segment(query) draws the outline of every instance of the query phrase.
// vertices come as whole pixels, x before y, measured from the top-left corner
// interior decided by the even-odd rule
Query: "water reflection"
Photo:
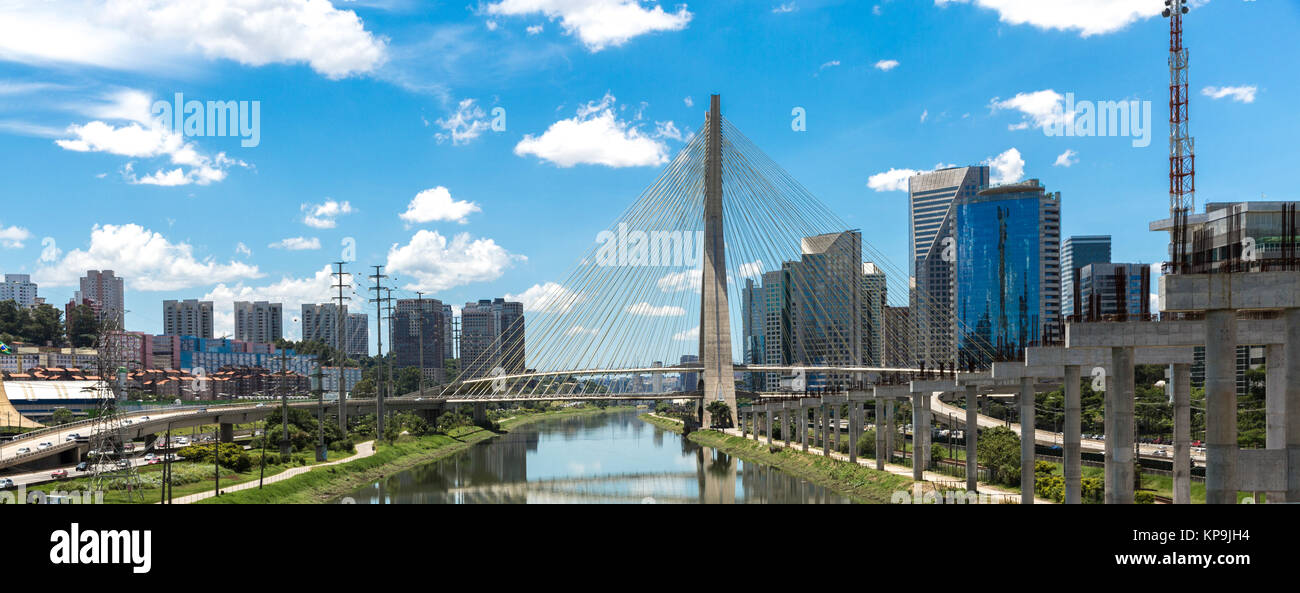
[[[716,504],[753,503],[846,503],[848,499],[768,466],[745,462],[639,420],[635,412],[627,412],[544,420],[518,429],[443,460],[412,468],[346,495],[363,504],[655,503]]]

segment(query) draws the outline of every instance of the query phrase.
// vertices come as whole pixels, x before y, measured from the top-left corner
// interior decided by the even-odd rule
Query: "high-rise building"
[[[1300,205],[1298,201],[1251,201],[1247,202],[1213,202],[1205,204],[1205,213],[1188,215],[1188,244],[1185,250],[1190,273],[1208,273],[1226,269],[1234,271],[1250,271],[1266,269],[1270,260],[1298,256],[1288,249],[1288,241],[1295,241],[1296,228],[1288,228],[1287,215]],[[1171,220],[1162,220],[1151,224],[1150,229],[1154,231],[1170,230]]]
[[[396,301],[392,329],[393,349],[396,354],[398,368],[411,367],[420,367],[425,379],[440,383],[445,380],[445,335],[444,304],[438,299],[401,299]]]
[[[164,335],[177,336],[195,336],[205,338],[213,338],[213,302],[194,299],[187,299],[182,301],[174,300],[164,300],[163,305]]]
[[[88,270],[85,277],[80,279],[80,290],[75,293],[73,300],[78,304],[88,300],[94,303],[100,321],[110,321],[114,323],[117,329],[124,329],[124,296],[123,279],[115,276],[113,270],[106,270],[100,271]]]
[[[1150,266],[1146,264],[1102,263],[1092,263],[1082,268],[1078,273],[1079,303],[1077,308],[1081,320],[1095,321],[1109,319],[1119,320],[1146,319],[1150,312],[1150,299],[1151,289]]]
[[[1048,193],[1035,178],[1025,182],[988,188],[973,196],[960,197],[954,205],[956,246],[955,299],[959,331],[957,339],[961,367],[983,367],[996,360],[1016,360],[1027,346],[1057,342],[1062,330],[1060,311],[1060,193]]]
[[[337,347],[338,306],[332,302],[322,304],[301,304],[301,315],[302,341],[317,341],[331,347]],[[344,351],[348,357],[364,357],[369,356],[368,316],[363,313],[349,313],[345,305],[343,309],[344,337]]]
[[[37,291],[37,285],[30,280],[30,275],[24,274],[4,274],[4,283],[0,285],[0,301],[13,300],[21,307],[28,308],[35,306],[38,300]]]
[[[521,373],[525,367],[525,323],[522,303],[505,301],[502,297],[491,300],[483,299],[475,303],[466,303],[461,315],[460,358],[463,378],[473,378],[487,376],[498,368],[508,374]]]
[[[884,322],[885,345],[883,366],[890,368],[912,368],[912,347],[913,325],[910,320],[910,308],[904,307],[886,306],[884,312]]]
[[[865,366],[882,366],[885,356],[886,341],[885,322],[885,309],[887,305],[887,279],[884,270],[872,262],[863,262],[862,267],[862,287],[863,291],[862,302],[862,336],[863,340],[862,361]]]
[[[956,250],[954,201],[972,197],[989,183],[989,166],[944,168],[909,178],[910,304],[910,319],[913,324],[915,362],[933,368],[955,360],[954,337],[957,331],[953,309],[953,275]]]
[[[682,372],[680,374],[678,390],[683,391],[695,391],[699,389],[699,372]],[[682,355],[679,360],[679,364],[685,365],[699,362],[699,357],[696,355]]]
[[[443,312],[444,359],[449,361],[457,359],[458,333],[459,326],[455,316],[453,307],[449,304],[443,304]]]
[[[283,325],[282,320],[282,304],[263,301],[254,302],[234,302],[235,330],[235,340],[262,343],[272,343],[282,338]]]
[[[751,279],[747,278],[742,289],[742,334],[743,338],[742,361],[746,364],[763,364],[765,359],[765,308],[761,285],[757,284]],[[746,379],[749,390],[760,391],[763,387],[763,373],[748,373]]]
[[[1090,235],[1088,236],[1072,236],[1064,240],[1061,247],[1061,276],[1062,314],[1068,317],[1076,314],[1075,287],[1076,274],[1089,264],[1102,263],[1109,263],[1111,259],[1111,235]]]

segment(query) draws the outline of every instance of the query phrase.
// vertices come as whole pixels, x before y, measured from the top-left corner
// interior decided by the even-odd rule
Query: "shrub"
[[[1154,504],[1155,500],[1155,496],[1153,492],[1147,491],[1135,491],[1135,504]]]
[[[1081,498],[1086,501],[1101,502],[1104,497],[1104,480],[1101,478],[1083,478],[1081,481]]]
[[[1035,461],[1034,466],[1034,472],[1036,476],[1047,474],[1048,475],[1055,473],[1055,466],[1049,462],[1041,461]]]
[[[858,455],[862,457],[875,457],[875,430],[869,430],[859,436],[858,445]]]
[[[252,457],[238,445],[231,443],[220,443],[218,448],[212,444],[192,445],[180,449],[177,453],[187,461],[199,463],[212,463],[215,447],[218,465],[228,468],[237,472],[246,472],[252,465]]]

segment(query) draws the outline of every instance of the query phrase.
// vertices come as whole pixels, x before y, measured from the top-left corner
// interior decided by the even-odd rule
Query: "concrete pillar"
[[[1300,502],[1300,309],[1293,308],[1284,311],[1284,322],[1285,340],[1288,345],[1285,354],[1286,379],[1287,385],[1285,391],[1287,395],[1285,428],[1288,465],[1288,485],[1284,500]]]
[[[833,425],[832,450],[837,452],[841,442],[841,411],[842,407],[840,403],[835,403],[832,408],[831,413]]]
[[[923,429],[921,432],[921,446],[920,451],[923,469],[929,469],[930,465],[932,448],[932,439],[933,417],[931,410],[931,394],[927,393],[922,395],[922,413]]]
[[[968,384],[965,389],[966,399],[966,410],[965,429],[964,433],[966,446],[966,470],[967,490],[971,492],[978,492],[978,473],[977,450],[978,429],[977,418],[978,411],[977,406],[977,386]]]
[[[1206,342],[1205,352],[1206,432],[1207,466],[1206,471],[1206,504],[1235,504],[1237,488],[1236,470],[1238,453],[1237,432],[1236,353],[1237,342],[1235,312],[1231,310],[1210,310],[1205,314]]]
[[[922,400],[924,396],[920,393],[912,393],[912,457],[913,479],[918,482],[923,480],[924,465],[921,453],[921,444],[922,440],[921,436],[923,429],[923,415],[924,410]]]
[[[853,401],[850,401],[848,410],[849,434],[849,458],[851,463],[857,463],[857,445],[861,430],[861,424],[858,420],[862,414],[862,403]]]
[[[151,433],[144,435],[145,440],[144,443],[144,448],[146,451],[153,448],[159,436],[155,433]]]
[[[1035,449],[1035,406],[1034,378],[1021,378],[1019,395],[1021,436],[1021,504],[1034,504],[1034,494],[1035,478],[1034,465],[1036,460]]]
[[[896,447],[896,442],[897,434],[895,420],[895,402],[891,399],[886,401],[886,450],[885,454],[887,460],[892,460],[892,454]]]
[[[1191,504],[1190,476],[1191,456],[1190,444],[1191,418],[1190,397],[1191,385],[1190,364],[1173,364],[1171,370],[1170,377],[1173,400],[1174,443],[1173,452],[1173,504]]]
[[[1266,346],[1266,448],[1283,450],[1287,449],[1287,401],[1288,371],[1286,363],[1286,345],[1279,344]],[[1271,503],[1286,502],[1286,492],[1267,492],[1267,502]]]
[[[802,451],[806,453],[809,451],[809,438],[808,425],[809,421],[808,414],[808,408],[801,402],[799,407],[798,418],[797,422],[799,427]]]
[[[1065,504],[1081,504],[1081,479],[1082,475],[1081,464],[1081,370],[1079,366],[1065,366],[1063,382],[1065,414],[1063,432],[1063,470],[1065,486]]]
[[[875,418],[875,449],[876,469],[880,471],[884,471],[886,461],[889,455],[887,442],[888,434],[885,424],[886,410],[886,403],[884,399],[877,398],[875,402],[876,415]]]
[[[485,402],[473,403],[473,420],[475,424],[481,426],[485,425],[487,421],[486,406]]]
[[[1105,504],[1134,504],[1134,424],[1135,392],[1134,350],[1130,347],[1113,347],[1111,351],[1111,370],[1107,380],[1107,390],[1105,396]],[[1235,364],[1235,358],[1229,364]]]
[[[820,412],[821,420],[820,424],[821,432],[821,440],[824,456],[830,456],[830,449],[829,423],[830,411],[828,405],[823,401],[820,407]]]
[[[764,406],[766,427],[766,433],[767,443],[769,446],[772,444],[773,412],[771,404]]]
[[[231,423],[220,423],[219,428],[219,441],[222,443],[229,443],[233,442],[234,425]]]

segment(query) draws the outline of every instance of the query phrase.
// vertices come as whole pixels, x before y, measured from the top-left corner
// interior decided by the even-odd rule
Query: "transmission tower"
[[[95,419],[90,428],[91,450],[97,454],[89,462],[91,475],[90,492],[105,492],[109,490],[124,490],[129,502],[143,502],[142,482],[134,466],[126,456],[124,445],[127,441],[123,423],[117,409],[118,398],[125,398],[125,386],[126,370],[123,366],[122,345],[115,319],[105,318],[101,323],[97,336],[96,371],[99,379],[92,388],[99,403]]]
[[[351,284],[346,281],[346,274],[343,269],[346,262],[339,262],[333,264],[337,269],[332,275],[335,281],[332,285],[338,292],[336,297],[332,297],[336,305],[336,330],[335,334],[338,360],[335,361],[337,366],[338,412],[339,425],[345,436],[347,432],[347,412],[345,404],[346,392],[346,385],[344,375],[344,367],[347,359],[345,345],[345,340],[347,316],[346,306],[347,300],[343,292],[344,288],[350,288]]]
[[[377,438],[383,438],[385,428],[383,415],[384,393],[384,373],[383,366],[384,362],[382,345],[383,341],[383,305],[385,301],[384,288],[380,282],[388,276],[381,273],[383,265],[373,265],[375,273],[368,277],[375,281],[375,286],[369,289],[375,291],[375,297],[368,302],[376,303],[376,320],[377,354],[380,358],[380,362],[376,372],[376,426]]]
[[[1170,113],[1169,177],[1170,183],[1170,212],[1172,221],[1171,240],[1173,267],[1175,273],[1187,264],[1187,234],[1188,218],[1195,208],[1195,166],[1194,141],[1188,130],[1189,108],[1188,53],[1183,43],[1183,18],[1189,11],[1188,0],[1165,0],[1166,7],[1162,15],[1170,20],[1170,48],[1169,53],[1170,87],[1169,109]]]

